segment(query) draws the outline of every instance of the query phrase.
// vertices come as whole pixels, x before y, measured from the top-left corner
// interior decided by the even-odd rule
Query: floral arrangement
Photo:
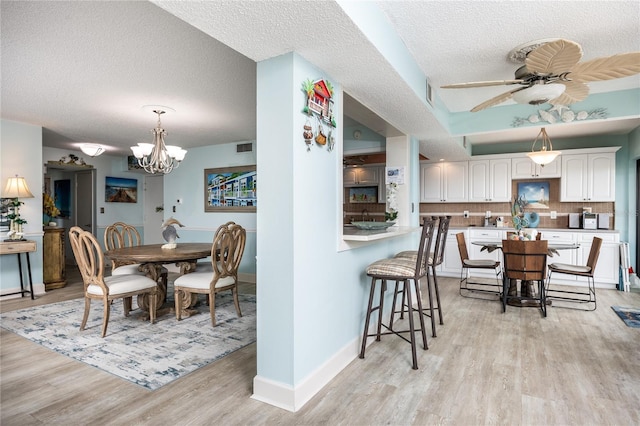
[[[44,214],[52,218],[56,217],[60,215],[60,210],[56,207],[54,199],[48,194],[44,192],[43,197],[43,210]]]
[[[398,215],[397,202],[396,196],[397,188],[397,183],[391,183],[386,185],[386,194],[388,211],[385,212],[385,221],[392,221],[396,219]]]

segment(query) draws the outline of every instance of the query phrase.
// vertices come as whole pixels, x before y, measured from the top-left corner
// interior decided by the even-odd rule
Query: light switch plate
[[[557,212],[555,211],[550,211],[550,219],[557,219]]]

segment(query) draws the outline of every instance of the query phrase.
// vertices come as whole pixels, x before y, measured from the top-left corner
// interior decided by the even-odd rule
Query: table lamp
[[[21,218],[20,215],[19,208],[22,203],[18,198],[34,198],[34,196],[29,189],[24,177],[20,177],[17,176],[9,178],[2,194],[2,198],[9,198],[13,199],[10,204],[13,209],[7,216],[11,221],[9,235],[9,239],[16,240],[21,240],[23,234],[22,225],[28,222]]]

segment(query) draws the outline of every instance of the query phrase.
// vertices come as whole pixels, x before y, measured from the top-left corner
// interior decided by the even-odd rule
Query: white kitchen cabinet
[[[346,167],[343,172],[343,183],[345,187],[360,186],[378,186],[380,178],[380,166],[362,166],[360,167]]]
[[[469,165],[469,202],[511,202],[511,159],[507,158],[505,159],[477,160],[467,162]]]
[[[529,157],[525,156],[526,157],[516,157],[511,159],[512,166],[511,167],[511,176],[513,180],[522,179],[560,178],[562,169],[561,164],[561,156],[558,156],[555,160],[548,164],[542,166],[533,162]]]
[[[452,229],[450,228],[447,235],[444,254],[442,263],[437,268],[437,273],[441,274],[444,276],[460,276],[462,268],[462,264],[457,244],[456,234],[463,232],[464,234],[464,229]],[[467,239],[465,234],[465,236],[465,242]]]
[[[468,202],[468,162],[458,162],[446,163],[435,163],[421,164],[420,169],[420,201],[427,203],[454,202]]]
[[[560,202],[574,202],[589,201],[594,202],[615,201],[615,153],[607,152],[601,152],[603,153],[562,155],[562,169]]]

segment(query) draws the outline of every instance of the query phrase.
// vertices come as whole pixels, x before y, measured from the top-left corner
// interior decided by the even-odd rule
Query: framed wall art
[[[105,202],[137,203],[137,179],[110,177],[106,176],[105,193]]]
[[[257,177],[255,164],[247,166],[241,166],[221,168],[204,169],[204,200],[205,212],[255,212],[257,207]]]
[[[518,197],[526,201],[526,207],[530,208],[545,209],[549,209],[550,189],[550,185],[549,181],[534,181],[530,182],[521,182],[517,183]]]

